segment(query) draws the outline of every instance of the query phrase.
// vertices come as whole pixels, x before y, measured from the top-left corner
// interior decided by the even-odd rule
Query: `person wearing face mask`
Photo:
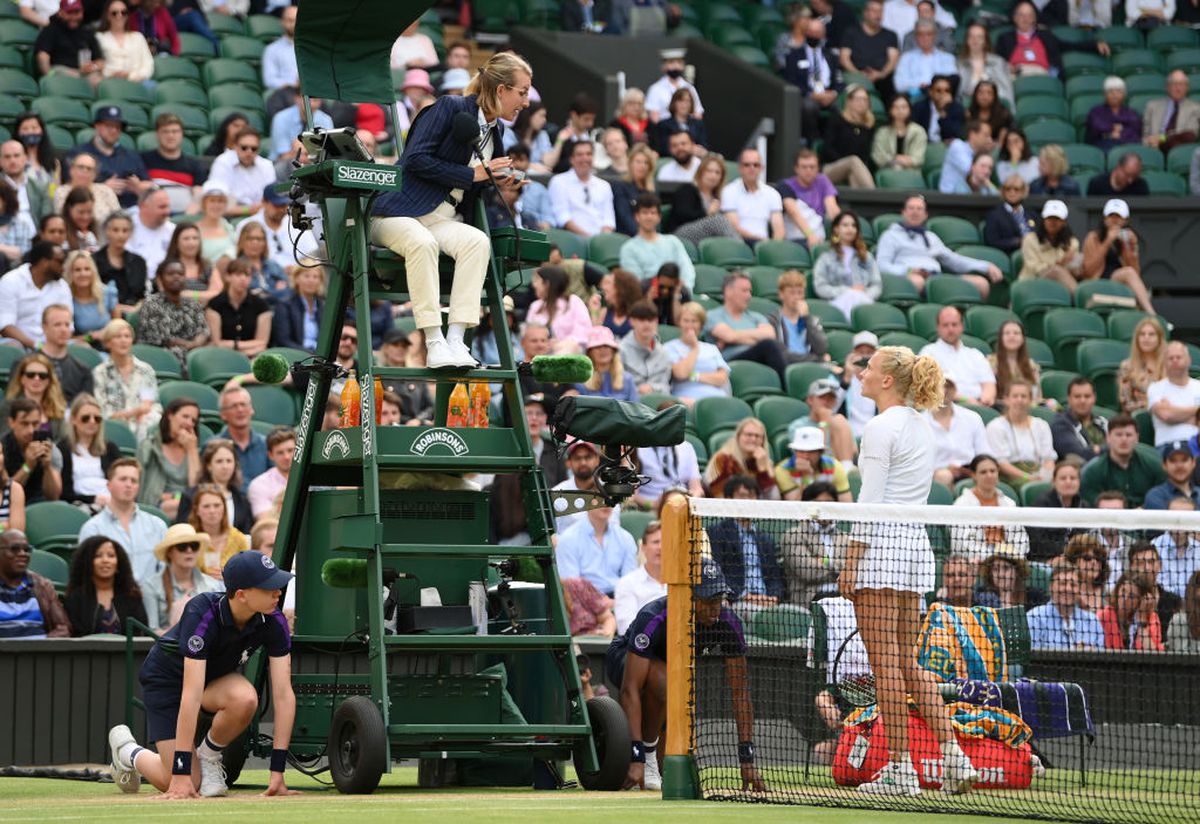
[[[819,118],[821,112],[834,104],[845,84],[842,78],[841,67],[835,52],[827,42],[825,25],[818,19],[809,19],[796,23],[797,27],[804,25],[804,42],[790,49],[785,58],[782,77],[801,90],[801,138],[811,144],[820,136]]]
[[[684,77],[686,51],[681,48],[671,48],[660,51],[663,75],[646,90],[645,106],[647,115],[651,121],[656,123],[669,115],[668,109],[671,98],[678,89],[685,88],[691,91],[694,106],[692,116],[703,119],[704,110],[698,92],[693,84]]]

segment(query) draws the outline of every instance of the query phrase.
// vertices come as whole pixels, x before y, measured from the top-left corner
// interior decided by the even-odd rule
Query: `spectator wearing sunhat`
[[[837,493],[838,501],[851,503],[852,499],[846,471],[842,464],[825,453],[825,435],[823,430],[814,426],[799,427],[787,445],[792,454],[778,462],[775,468],[776,483],[784,500],[800,500],[804,489],[811,484],[819,481],[832,484]]]
[[[634,380],[624,374],[624,368],[618,355],[619,349],[612,330],[603,326],[595,326],[590,329],[586,345],[586,353],[592,362],[593,369],[591,378],[585,383],[576,384],[576,390],[583,396],[600,396],[633,402],[638,402],[639,398],[638,390]]]
[[[431,82],[429,74],[425,69],[413,68],[405,72],[404,79],[400,88],[400,97],[396,104],[397,114],[397,127],[401,133],[407,133],[412,121],[420,110],[425,99],[435,97],[436,91]]]
[[[35,62],[38,75],[44,76],[54,72],[87,78],[93,88],[100,83],[104,66],[103,54],[96,38],[90,29],[83,28],[84,7],[81,0],[61,0],[58,13],[51,17],[48,24],[39,32],[34,44]]]
[[[155,556],[165,565],[163,569],[139,581],[149,625],[160,634],[175,623],[189,599],[199,593],[223,591],[225,585],[200,571],[200,562],[205,553],[212,549],[208,534],[197,532],[188,522],[169,526],[164,539],[154,548]]]
[[[471,78],[468,70],[463,68],[451,68],[444,73],[440,85],[442,94],[462,95],[463,91],[469,83]]]
[[[96,180],[110,187],[116,194],[121,207],[127,209],[137,204],[140,194],[154,185],[140,155],[120,143],[126,123],[120,107],[113,105],[97,107],[93,119],[93,136],[91,140],[76,147],[71,154],[71,158],[81,153],[87,153],[96,158],[98,165]]]

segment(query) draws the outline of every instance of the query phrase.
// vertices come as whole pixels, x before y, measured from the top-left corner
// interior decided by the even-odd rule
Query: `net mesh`
[[[1111,512],[1092,510],[981,509],[692,499],[687,539],[694,582],[715,563],[734,597],[730,606],[743,631],[749,707],[741,706],[730,676],[738,650],[695,648],[691,684],[692,749],[705,799],[1014,816],[1070,821],[1152,822],[1200,820],[1200,615],[1197,604],[1200,515],[1193,512]],[[883,716],[904,717],[913,774],[883,776],[886,794],[863,792],[889,760]],[[919,590],[919,595],[848,600],[838,594],[838,573],[861,541],[857,583]],[[938,728],[957,743],[979,779],[966,794],[945,794],[939,787],[962,779],[963,765],[943,757]],[[753,712],[754,768],[744,766],[738,712]],[[901,652],[910,642],[914,672],[905,676]],[[767,790],[753,791],[756,776]]]

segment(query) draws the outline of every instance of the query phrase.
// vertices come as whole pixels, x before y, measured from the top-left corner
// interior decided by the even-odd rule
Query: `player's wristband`
[[[645,763],[646,757],[644,745],[642,741],[632,741],[632,748],[631,761],[634,763]]]
[[[176,751],[172,763],[172,775],[183,775],[190,776],[192,771],[192,753],[188,752]]]
[[[750,764],[754,763],[756,751],[756,747],[752,741],[743,741],[738,744],[738,754],[739,762],[745,764]]]
[[[270,765],[270,772],[283,773],[286,767],[287,753],[287,749],[272,749]]]

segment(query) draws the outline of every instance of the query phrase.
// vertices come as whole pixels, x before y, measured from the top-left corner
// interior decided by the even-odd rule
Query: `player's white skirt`
[[[859,523],[854,530],[853,539],[867,544],[857,567],[856,585],[860,589],[889,589],[923,594],[935,588],[935,561],[926,528],[922,524],[890,523]]]

